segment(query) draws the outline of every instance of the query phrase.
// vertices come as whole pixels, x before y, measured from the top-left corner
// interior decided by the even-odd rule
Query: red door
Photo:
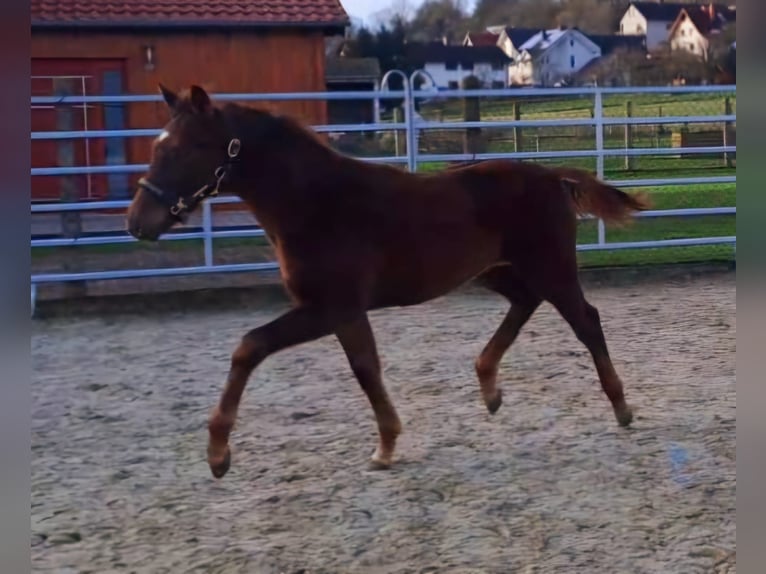
[[[32,59],[31,96],[94,95],[115,95],[126,92],[124,81],[124,60],[74,59]],[[98,166],[108,164],[125,163],[125,143],[123,138],[79,138],[62,140],[31,140],[31,167]],[[125,128],[124,104],[94,104],[32,105],[31,131],[67,131],[117,129]],[[81,201],[120,198],[127,192],[127,179],[126,175],[83,174],[72,176],[33,176],[31,184],[33,201],[59,201],[66,190],[71,198]]]

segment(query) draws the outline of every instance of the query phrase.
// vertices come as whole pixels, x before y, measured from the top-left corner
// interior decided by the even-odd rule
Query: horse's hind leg
[[[620,426],[628,426],[632,421],[633,416],[631,408],[627,405],[624,395],[623,386],[610,358],[602,328],[598,310],[586,301],[579,282],[575,280],[567,284],[566,288],[561,287],[546,295],[546,299],[554,306],[573,329],[579,340],[587,347],[594,361],[603,391],[611,402],[616,417]]]
[[[502,391],[497,384],[498,367],[503,356],[514,342],[522,328],[541,303],[541,298],[530,291],[512,266],[494,267],[476,279],[481,285],[504,296],[511,302],[511,306],[501,324],[476,360],[475,365],[483,400],[490,413],[494,414],[502,404]]]
[[[368,398],[376,417],[379,434],[379,444],[371,460],[372,467],[377,469],[388,468],[392,462],[397,437],[401,431],[401,422],[383,384],[380,364],[373,333],[366,314],[364,314],[354,321],[345,323],[336,329],[335,333],[348,358],[351,368],[359,383]]]

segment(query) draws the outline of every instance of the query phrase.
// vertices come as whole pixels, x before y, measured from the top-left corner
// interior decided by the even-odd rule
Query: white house
[[[554,86],[575,74],[594,59],[601,57],[601,48],[577,29],[557,29],[539,31],[518,47],[519,54],[509,69],[509,84],[517,85]]]
[[[503,51],[496,46],[485,46],[446,45],[439,43],[418,44],[412,43],[405,46],[407,60],[416,67],[424,69],[433,79],[437,89],[458,89],[461,85],[463,79],[471,75],[477,76],[485,88],[501,88],[507,86],[508,70],[511,60]]]
[[[540,31],[540,29],[530,28],[503,27],[498,36],[497,44],[508,56],[514,60],[518,58],[520,54],[519,47]]]
[[[736,9],[712,4],[706,5],[687,6],[680,12],[669,30],[668,39],[672,50],[684,50],[703,59],[707,59],[711,35],[720,34],[727,25],[736,21]]]
[[[688,4],[657,1],[641,1],[637,2],[631,2],[620,21],[619,34],[646,36],[646,46],[648,51],[653,51],[661,47],[668,39],[668,33],[670,28],[683,8],[688,6]]]

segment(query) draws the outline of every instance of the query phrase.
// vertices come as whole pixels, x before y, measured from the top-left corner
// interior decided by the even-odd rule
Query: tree
[[[494,25],[510,25],[512,22],[514,7],[524,0],[477,0],[473,14],[471,18],[471,27],[477,30],[482,30]]]
[[[408,39],[426,42],[447,40],[452,43],[459,41],[465,33],[468,19],[464,9],[462,0],[426,0],[417,10],[409,26],[410,34]]]
[[[602,0],[568,0],[561,3],[561,8],[556,19],[559,26],[579,28],[586,32],[597,34],[609,34],[615,31],[615,20],[616,6]]]

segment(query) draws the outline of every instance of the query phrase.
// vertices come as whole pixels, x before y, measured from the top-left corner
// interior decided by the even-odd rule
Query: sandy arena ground
[[[388,386],[405,426],[393,471],[370,472],[365,465],[377,441],[373,416],[335,338],[326,338],[269,358],[250,381],[233,435],[233,468],[221,482],[211,477],[205,458],[207,413],[218,397],[232,351],[243,332],[276,316],[281,307],[185,314],[36,321],[33,334],[32,487],[31,551],[34,571],[62,574],[83,572],[311,574],[328,573],[589,573],[730,573],[735,571],[735,277],[731,274],[676,282],[587,289],[589,300],[599,308],[612,355],[638,415],[631,430],[619,429],[599,385],[589,355],[551,306],[542,306],[503,361],[501,374],[505,403],[495,417],[487,415],[480,398],[472,362],[507,310],[504,300],[492,294],[469,290],[415,308],[386,310],[372,315]]]

